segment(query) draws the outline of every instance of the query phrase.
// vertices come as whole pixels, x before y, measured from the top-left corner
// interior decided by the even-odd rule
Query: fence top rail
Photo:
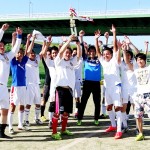
[[[142,15],[140,14],[150,15],[150,9],[136,9],[132,10],[108,10],[92,11],[81,11],[77,12],[78,16],[86,16],[90,17],[94,16],[94,17],[98,16],[96,17],[110,16],[117,15],[115,16],[128,15],[139,15],[137,14]],[[26,19],[31,18],[29,19],[44,18],[69,18],[69,12],[56,12],[52,13],[37,13],[21,14],[10,14],[0,15],[0,19],[2,20],[11,19]]]

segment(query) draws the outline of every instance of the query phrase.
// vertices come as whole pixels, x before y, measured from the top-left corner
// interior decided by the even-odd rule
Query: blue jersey
[[[13,58],[10,64],[12,73],[12,86],[26,86],[26,78],[25,74],[26,74],[25,64],[27,63],[28,59],[28,57],[26,56],[24,56],[21,62],[17,61],[16,58]]]
[[[85,80],[94,81],[100,81],[101,79],[101,67],[100,62],[96,56],[94,59],[95,60],[91,60],[90,58],[85,59],[84,62],[84,78]]]

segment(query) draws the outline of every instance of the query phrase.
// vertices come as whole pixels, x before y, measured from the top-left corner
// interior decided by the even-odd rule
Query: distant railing
[[[100,16],[98,17],[103,16],[101,17],[105,16],[109,16],[118,15],[116,16],[125,15],[135,15],[148,14],[146,15],[150,14],[150,9],[138,9],[136,10],[111,10],[103,11],[105,10],[97,11],[87,11],[81,12],[81,11],[77,13],[79,17],[80,16],[86,16],[90,17],[95,16],[93,17]],[[1,20],[14,19],[26,19],[33,18],[31,19],[46,18],[69,18],[69,12],[55,12],[53,13],[38,13],[22,14],[14,14],[0,15],[0,20],[3,21]]]

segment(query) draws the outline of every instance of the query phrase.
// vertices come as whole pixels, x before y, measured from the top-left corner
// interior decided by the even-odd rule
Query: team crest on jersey
[[[73,66],[73,64],[74,63],[70,62],[70,65]]]
[[[99,64],[99,60],[96,60],[96,64]]]
[[[39,61],[35,60],[35,63],[38,64],[38,62]]]

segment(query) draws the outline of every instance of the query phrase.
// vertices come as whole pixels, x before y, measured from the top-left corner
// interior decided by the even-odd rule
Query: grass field
[[[114,132],[110,133],[105,133],[104,130],[108,127],[110,123],[109,119],[101,119],[100,121],[100,125],[98,126],[94,126],[93,123],[93,113],[94,107],[92,98],[90,96],[85,113],[85,115],[82,126],[77,126],[76,124],[76,120],[73,116],[72,113],[69,119],[68,128],[74,135],[70,137],[64,136],[63,135],[63,140],[58,141],[54,141],[50,136],[52,132],[48,128],[48,122],[47,122],[40,126],[35,125],[33,121],[34,119],[34,106],[32,106],[31,111],[29,118],[29,120],[31,124],[30,131],[17,131],[17,109],[14,115],[14,129],[17,133],[14,135],[10,135],[14,138],[13,139],[7,140],[0,139],[0,149],[9,150],[34,150],[32,149],[41,150],[43,149],[48,150],[138,150],[136,149],[145,150],[145,149],[149,150],[150,144],[149,139],[150,141],[150,119],[146,118],[145,117],[144,133],[146,137],[147,138],[143,141],[137,142],[135,140],[135,121],[133,116],[133,112],[131,110],[131,116],[129,122],[130,131],[129,132],[124,134],[122,139],[116,140],[113,137],[115,133]],[[48,109],[46,108],[45,114],[47,118],[48,116]],[[5,132],[9,135],[8,131],[8,127]],[[59,126],[58,130],[62,129]],[[47,106],[48,108],[48,103]]]

